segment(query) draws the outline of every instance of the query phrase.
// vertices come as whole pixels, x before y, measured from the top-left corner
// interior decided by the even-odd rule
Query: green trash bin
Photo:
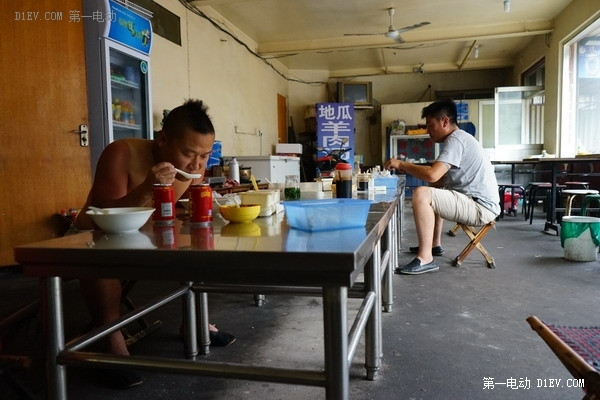
[[[597,261],[598,248],[600,244],[600,218],[583,216],[566,216],[562,218],[560,235],[561,237],[561,245],[564,249],[564,258],[575,261]]]

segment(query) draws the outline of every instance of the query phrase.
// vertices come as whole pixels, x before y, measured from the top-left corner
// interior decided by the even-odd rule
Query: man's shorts
[[[432,207],[435,213],[446,220],[464,224],[471,226],[483,226],[496,218],[496,214],[466,195],[452,190],[431,188],[432,200]]]

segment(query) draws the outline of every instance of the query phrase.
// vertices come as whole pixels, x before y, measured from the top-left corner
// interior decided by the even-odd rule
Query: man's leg
[[[435,214],[435,224],[433,238],[433,247],[440,246],[441,248],[441,240],[443,228],[443,223],[444,221],[442,217],[437,214]]]
[[[415,189],[413,193],[412,203],[413,209],[413,215],[419,243],[419,250],[417,257],[421,262],[421,264],[427,264],[433,261],[433,256],[431,250],[435,239],[436,221],[438,217],[435,215],[431,204],[432,202],[431,187],[423,186]],[[441,241],[441,227],[439,227],[439,237],[437,240]]]
[[[113,322],[120,317],[120,306],[122,286],[120,281],[116,279],[80,279],[80,285],[83,296],[92,317],[94,326],[101,326]],[[120,330],[118,330],[107,336],[104,343],[105,351],[115,354],[122,355],[129,355],[124,338]]]

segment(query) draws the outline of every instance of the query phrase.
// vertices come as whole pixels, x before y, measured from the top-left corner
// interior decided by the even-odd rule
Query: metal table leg
[[[547,207],[547,220],[545,224],[544,231],[546,232],[551,229],[555,231],[558,236],[558,227],[556,223],[555,224],[556,218],[557,184],[556,163],[550,161],[551,173],[551,182],[552,184],[550,196],[550,203]]]
[[[189,359],[195,359],[198,353],[197,327],[195,295],[191,288],[192,288],[192,282],[187,282],[189,290],[182,296],[184,341],[184,349],[185,357]]]
[[[367,370],[367,379],[372,380],[376,379],[381,365],[382,349],[381,308],[381,276],[380,272],[381,242],[379,241],[375,247],[372,255],[369,261],[365,267],[365,289],[367,292],[372,291],[375,293],[375,304],[369,317],[365,331],[365,341],[366,345],[365,354],[365,366]]]
[[[395,234],[394,221],[395,212],[394,215],[388,223],[385,235],[386,246],[386,250],[389,251],[390,257],[387,268],[384,272],[382,286],[382,301],[383,311],[388,312],[392,312],[393,298],[393,274],[396,267],[394,264],[394,254],[397,254],[395,243],[397,239]]]
[[[57,363],[57,356],[64,348],[64,333],[61,278],[57,277],[50,277],[48,278],[41,278],[42,287],[46,290],[45,296],[46,302],[42,304],[42,315],[46,319],[47,357],[47,366],[48,398],[51,400],[67,400],[66,373],[66,367]]]
[[[347,400],[349,397],[349,369],[347,361],[348,344],[347,333],[347,288],[343,287],[325,287],[323,292],[324,332],[325,358],[326,392],[326,398],[329,400]]]
[[[200,291],[194,291],[196,298],[196,305],[198,312],[198,329],[200,333],[200,354],[204,355],[208,355],[210,352],[209,319],[208,314],[208,306],[207,293]]]

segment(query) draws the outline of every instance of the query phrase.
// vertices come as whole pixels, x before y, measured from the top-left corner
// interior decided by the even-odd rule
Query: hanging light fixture
[[[504,10],[504,12],[510,12],[510,0],[503,0]]]
[[[475,45],[474,47],[474,51],[473,55],[475,59],[478,59],[479,57],[479,45]]]

